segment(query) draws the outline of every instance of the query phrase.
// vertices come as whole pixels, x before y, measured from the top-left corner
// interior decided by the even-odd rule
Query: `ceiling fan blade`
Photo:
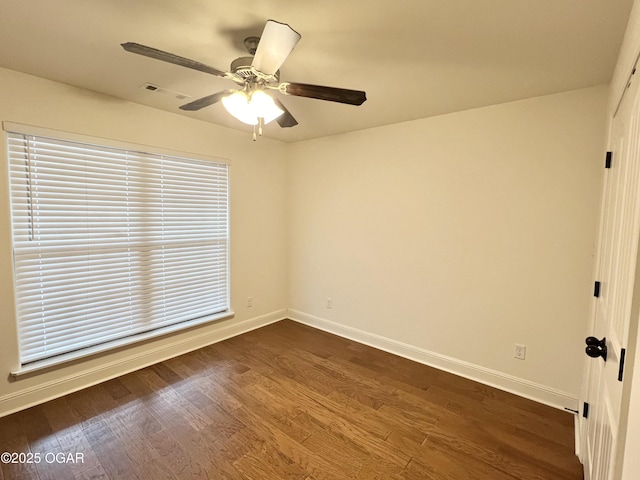
[[[297,83],[290,83],[284,82],[278,87],[281,92],[290,95],[317,99],[359,106],[366,101],[366,92],[362,91],[331,87]]]
[[[290,27],[289,25],[272,20],[268,20],[265,26],[256,51],[252,65],[257,70],[265,74],[270,75],[275,74],[301,38],[301,35]]]
[[[297,121],[279,99],[272,97],[275,103],[280,109],[284,111],[284,113],[276,118],[276,120],[280,127],[285,128],[292,127],[298,125]]]
[[[209,66],[193,60],[147,46],[132,42],[122,43],[123,49],[129,52],[141,55],[166,62],[196,70],[217,76],[224,77],[228,77],[228,73]]]
[[[233,93],[233,90],[225,90],[196,100],[186,104],[179,107],[181,110],[190,111],[196,111],[216,103],[224,97]]]

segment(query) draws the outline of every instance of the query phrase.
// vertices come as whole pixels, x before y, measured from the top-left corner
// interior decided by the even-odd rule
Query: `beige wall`
[[[286,176],[285,145],[265,138],[253,143],[250,135],[108,97],[0,68],[0,121],[9,121],[101,137],[231,159],[231,278],[232,306],[236,314],[234,319],[213,324],[115,353],[101,356],[70,366],[13,382],[7,373],[18,366],[18,358],[14,315],[12,267],[6,153],[3,147],[0,154],[0,341],[0,415],[44,399],[103,380],[186,350],[205,345],[225,336],[281,318],[286,314],[286,205],[285,192]],[[246,299],[251,295],[254,307],[246,308]]]
[[[587,324],[603,162],[607,87],[595,87],[294,144],[289,159],[289,308],[294,318],[561,407],[576,408],[583,362],[582,341]],[[515,343],[527,345],[526,361],[512,358]],[[326,297],[332,298],[332,309],[326,308]]]

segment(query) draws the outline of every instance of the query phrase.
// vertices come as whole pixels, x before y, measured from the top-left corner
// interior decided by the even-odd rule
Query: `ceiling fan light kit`
[[[316,99],[359,106],[366,101],[366,95],[364,91],[289,82],[280,83],[279,79],[280,75],[279,68],[300,40],[302,36],[286,24],[268,19],[261,37],[249,37],[244,40],[245,47],[252,57],[241,57],[233,61],[229,72],[222,71],[196,61],[133,42],[120,44],[126,51],[232,80],[243,88],[239,90],[227,90],[210,95],[181,106],[180,109],[187,111],[196,111],[221,101],[225,109],[237,119],[246,124],[254,126],[254,141],[257,127],[259,135],[262,135],[262,126],[276,119],[281,128],[293,127],[298,123],[281,101],[265,92],[269,90],[282,94]]]
[[[222,99],[223,107],[233,116],[244,123],[250,125],[257,125],[261,119],[264,124],[268,124],[285,112],[277,106],[272,98],[262,90],[255,90],[248,93],[241,91],[236,91]]]

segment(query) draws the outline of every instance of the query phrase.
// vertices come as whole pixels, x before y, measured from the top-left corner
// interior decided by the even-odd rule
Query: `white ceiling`
[[[290,96],[280,98],[300,124],[283,130],[274,122],[266,127],[264,136],[291,142],[601,84],[609,83],[633,0],[371,0],[325,0],[318,2],[279,0],[0,0],[0,66],[88,89],[228,127],[251,131],[249,127],[230,117],[219,103],[194,113],[178,110],[179,105],[236,85],[228,80],[125,52],[119,44],[129,41],[147,45],[226,70],[233,59],[247,55],[242,43],[246,36],[259,35],[267,18],[289,23],[303,38],[281,68],[281,80],[365,90],[369,100],[359,107]],[[190,96],[187,100],[139,89],[146,81]]]

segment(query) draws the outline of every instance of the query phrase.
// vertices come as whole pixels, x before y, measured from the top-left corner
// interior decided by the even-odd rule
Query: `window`
[[[61,134],[30,134],[32,128],[6,124],[9,159],[15,282],[21,365],[75,352],[79,356],[229,315],[228,165],[223,162],[165,154],[140,152],[141,148],[105,141],[109,146],[93,144],[96,140]]]

